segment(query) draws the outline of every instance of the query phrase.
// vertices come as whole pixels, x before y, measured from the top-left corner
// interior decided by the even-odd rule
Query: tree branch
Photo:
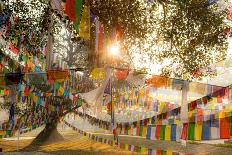
[[[63,117],[67,114],[71,112],[73,112],[77,109],[83,105],[77,105],[75,106],[69,110],[68,110],[64,112],[62,112],[64,113],[60,116]]]

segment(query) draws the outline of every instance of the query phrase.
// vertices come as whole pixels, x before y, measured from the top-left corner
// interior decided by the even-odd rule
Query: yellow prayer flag
[[[63,87],[60,87],[58,91],[58,96],[62,96],[64,94],[64,90]]]
[[[128,134],[131,136],[133,135],[133,130],[132,126],[129,130]]]
[[[231,111],[232,111],[232,105],[229,105],[225,106],[225,109]]]
[[[141,148],[141,152],[142,154],[146,154],[148,150],[146,149],[148,148],[142,147]]]
[[[128,150],[128,146],[129,148],[128,144],[125,144],[125,149]]]
[[[0,131],[0,135],[4,135],[5,133],[5,131],[1,130]]]
[[[196,123],[195,126],[195,140],[199,140],[200,142],[202,135],[202,124],[200,123]]]
[[[53,109],[50,109],[54,112],[55,111],[55,107],[53,106],[50,107]]]
[[[166,108],[166,102],[160,102],[159,106],[158,107],[158,113],[160,113],[165,112]]]
[[[175,119],[174,122],[174,124],[179,125],[180,124],[180,120]]]
[[[143,130],[142,137],[146,137],[147,127],[145,126],[143,126]]]
[[[97,68],[93,69],[90,75],[90,78],[94,80],[101,80],[105,79],[106,75],[105,69],[103,68]]]
[[[90,39],[90,10],[89,6],[85,5],[83,10],[83,14],[81,18],[80,25],[80,30],[79,34],[81,38],[86,39]]]
[[[37,96],[33,96],[33,101],[34,103],[38,103],[38,97]]]
[[[172,155],[174,153],[172,151],[168,150],[167,149],[167,154],[165,155]]]
[[[225,113],[226,112],[223,111],[219,112],[219,118],[225,118]]]
[[[224,110],[225,116],[226,117],[230,117],[231,115],[229,114],[231,114],[229,110]]]
[[[171,134],[171,126],[170,125],[166,125],[165,132],[165,140],[170,140]]]
[[[212,103],[217,103],[217,99],[218,98],[214,97],[213,96]]]

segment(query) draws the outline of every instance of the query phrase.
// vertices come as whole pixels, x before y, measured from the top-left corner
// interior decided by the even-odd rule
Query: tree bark
[[[34,151],[38,149],[39,149],[40,146],[53,143],[54,143],[65,140],[64,139],[64,137],[58,132],[57,127],[61,118],[65,116],[67,114],[77,109],[82,105],[76,105],[76,106],[68,108],[66,106],[66,111],[60,114],[55,112],[52,112],[48,117],[49,119],[45,127],[37,136],[32,142],[30,145],[23,149],[23,151]]]
[[[54,113],[51,117],[50,115],[50,119],[43,130],[40,132],[30,145],[26,148],[25,148],[26,150],[35,149],[39,147],[37,146],[41,146],[45,144],[49,144],[58,142],[64,140],[63,136],[58,132],[57,127],[57,126],[59,122],[59,118],[60,118],[56,113],[54,116]]]

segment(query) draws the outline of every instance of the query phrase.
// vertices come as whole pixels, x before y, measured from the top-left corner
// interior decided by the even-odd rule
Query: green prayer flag
[[[130,134],[129,133],[129,127],[126,127],[126,135]]]
[[[78,98],[78,105],[81,105],[82,104],[82,100],[79,96]]]
[[[58,82],[56,80],[54,83],[54,87],[57,91],[60,87],[60,86]]]
[[[36,125],[34,123],[32,126],[32,129],[36,129]]]
[[[162,125],[160,131],[160,140],[165,140],[165,131],[166,125]]]
[[[31,92],[29,92],[29,97],[32,98],[33,97],[33,93]]]
[[[14,62],[13,61],[9,61],[8,63],[11,70],[15,69],[14,68]]]
[[[22,91],[19,91],[18,94],[18,98],[19,100],[22,95]]]
[[[4,95],[4,90],[0,90],[0,95]]]
[[[11,130],[7,130],[6,132],[6,136],[7,135],[11,136],[12,134]]]
[[[9,70],[5,67],[3,65],[3,73],[9,73]]]
[[[167,155],[167,151],[163,150],[161,152],[162,155]]]
[[[138,152],[141,153],[142,149],[142,147],[140,145],[138,148]]]
[[[195,123],[189,123],[188,130],[188,139],[190,140],[194,140],[195,130]]]
[[[126,144],[123,144],[123,149],[126,149]]]
[[[75,12],[76,20],[74,24],[74,28],[78,31],[79,31],[81,16],[82,4],[82,0],[75,0]]]

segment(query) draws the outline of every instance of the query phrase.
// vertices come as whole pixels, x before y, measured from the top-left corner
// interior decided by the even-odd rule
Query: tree
[[[225,58],[227,46],[225,34],[223,33],[227,23],[224,22],[226,15],[226,10],[218,9],[218,4],[210,5],[208,0],[171,1],[167,0],[157,0],[152,3],[147,3],[147,1],[137,0],[130,1],[114,0],[98,0],[100,1],[89,0],[93,13],[97,16],[104,25],[107,33],[110,34],[117,25],[121,25],[123,28],[123,37],[122,43],[127,53],[124,61],[129,62],[130,67],[133,68],[141,67],[141,64],[148,64],[145,67],[149,69],[160,67],[159,71],[154,72],[157,74],[162,74],[166,76],[173,76],[190,80],[196,78],[209,75],[201,72],[199,76],[195,76],[196,71],[197,72],[211,64],[224,59]],[[153,65],[157,63],[160,65]]]
[[[173,4],[169,3],[161,2],[163,9],[163,17],[161,26],[162,26],[161,32],[159,36],[163,45],[169,45],[159,54],[162,59],[169,59],[173,62],[165,68],[163,68],[167,71],[167,68],[177,62],[180,72],[177,76],[186,79],[192,79],[204,76],[208,74],[200,71],[205,68],[211,64],[224,60],[226,55],[227,49],[226,35],[224,34],[224,30],[226,27],[226,23],[224,22],[226,15],[226,11],[216,12],[216,6],[207,6],[207,1],[203,0],[197,1],[189,1],[177,2]],[[197,72],[201,72],[197,76],[195,75]],[[168,11],[173,9],[178,11]],[[166,72],[170,75],[171,71]]]
[[[71,111],[73,111],[81,106],[81,104],[76,104],[67,95],[58,95],[46,96],[45,94],[52,91],[51,85],[46,79],[46,73],[43,72],[43,68],[35,65],[28,70],[30,72],[34,72],[35,68],[38,67],[36,73],[28,74],[24,74],[26,66],[30,61],[30,66],[34,61],[28,56],[33,56],[35,60],[41,59],[42,63],[46,58],[43,54],[44,45],[43,43],[47,41],[48,27],[51,21],[48,18],[49,15],[54,16],[50,7],[47,1],[35,0],[25,2],[23,1],[18,1],[14,2],[10,1],[5,1],[3,13],[12,12],[14,22],[5,21],[11,24],[6,30],[10,32],[3,38],[8,42],[12,42],[15,47],[18,51],[22,58],[17,61],[13,60],[6,56],[5,53],[1,53],[1,60],[7,60],[13,64],[9,71],[6,67],[8,66],[3,66],[3,73],[6,73],[5,77],[0,77],[7,81],[7,78],[13,79],[17,79],[16,75],[24,75],[25,78],[14,84],[7,84],[3,87],[7,90],[9,90],[8,95],[4,95],[4,101],[0,106],[8,111],[13,106],[13,111],[17,116],[17,125],[11,117],[9,120],[11,125],[9,128],[10,131],[14,125],[16,130],[22,128],[46,121],[45,129],[39,134],[35,140],[35,142],[44,142],[54,132],[58,134],[56,130],[57,125],[61,118]],[[62,86],[64,91],[73,92],[72,88],[75,88],[69,80],[64,82],[56,82],[56,86],[59,88],[52,89],[57,92]],[[45,103],[42,107],[41,103],[45,99],[49,106],[62,108],[64,110],[48,110]],[[70,75],[77,83],[78,81],[77,77],[73,77],[73,71],[70,71]],[[40,103],[36,102],[40,99]],[[58,137],[60,135],[54,135]],[[15,67],[16,65],[19,69]],[[40,96],[41,94],[45,95]]]
[[[60,24],[59,33],[56,33],[54,36],[54,44],[53,48],[55,52],[59,56],[65,61],[70,68],[87,68],[89,67],[88,56],[89,50],[88,46],[88,42],[81,39],[78,42],[72,33],[65,28],[64,24],[56,22],[58,23],[56,24]]]
[[[138,66],[138,61],[141,66],[147,61],[154,62],[161,61],[160,69],[163,69],[161,73],[170,76],[176,68],[169,68],[176,65],[180,68],[178,74],[173,76],[178,76],[182,78],[190,79],[194,78],[193,73],[205,67],[213,62],[224,58],[226,47],[226,39],[223,34],[225,25],[223,21],[225,17],[225,12],[215,12],[215,6],[206,7],[206,0],[173,1],[165,0],[156,0],[153,5],[141,0],[132,0],[128,1],[122,0],[89,0],[88,2],[93,14],[99,17],[99,20],[104,24],[105,30],[105,35],[109,38],[111,34],[117,26],[122,27],[122,44],[126,54],[123,58],[132,69]],[[25,41],[27,45],[32,45],[28,52],[32,54],[36,57],[41,56],[39,50],[42,41],[47,41],[48,27],[50,23],[48,16],[54,16],[53,11],[50,7],[48,1],[42,0],[33,0],[26,2],[19,0],[15,2],[7,1],[6,6],[13,11],[13,14],[18,20],[11,30],[11,34],[6,40],[11,41],[22,36],[26,36],[24,31],[33,30],[33,36]],[[47,102],[52,105],[63,105],[64,112],[60,112],[41,110],[41,116],[44,112],[44,117],[37,116],[36,111],[44,108],[28,102],[25,107],[19,107],[19,114],[29,122],[38,121],[32,118],[36,114],[36,118],[46,119],[47,123],[45,129],[37,138],[43,140],[56,129],[57,124],[60,118],[71,111],[76,109],[81,105],[75,105],[68,98],[57,96],[52,96],[47,98]],[[66,37],[54,36],[55,46],[55,51],[59,52],[60,56],[64,55],[64,60],[71,66],[86,66],[81,63],[86,63],[86,55],[87,47],[83,41],[72,42],[73,38],[72,33],[65,33]],[[23,83],[34,93],[38,92],[43,93],[51,89],[48,83],[41,80],[39,85],[25,82]],[[61,86],[66,86],[65,89],[72,89],[71,82],[60,83]],[[18,87],[16,90],[11,89],[12,93],[20,92]],[[81,59],[80,63],[75,61],[79,58]],[[14,103],[16,107],[18,105],[14,102],[10,102],[10,104]],[[44,75],[38,75],[37,79]],[[46,56],[41,59],[45,60]]]

